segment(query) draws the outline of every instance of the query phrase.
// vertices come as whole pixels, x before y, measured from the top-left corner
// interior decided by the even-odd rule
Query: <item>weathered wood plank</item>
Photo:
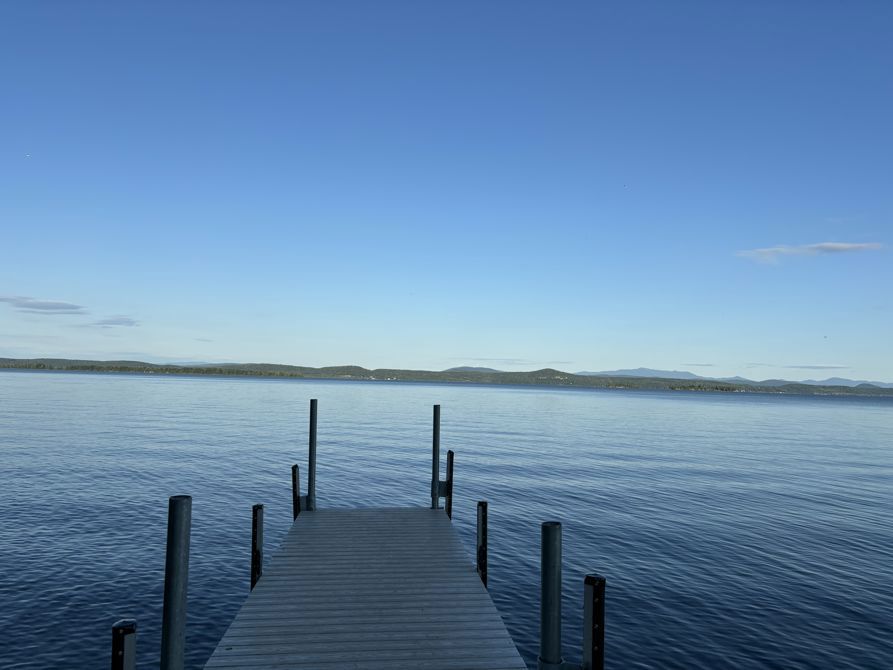
[[[406,670],[525,670],[525,666],[459,538],[443,510],[386,508],[382,509],[332,509],[301,513],[207,664],[206,668],[282,669],[335,668]]]

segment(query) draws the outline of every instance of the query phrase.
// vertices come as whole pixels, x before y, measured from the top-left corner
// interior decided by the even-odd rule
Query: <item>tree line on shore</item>
[[[49,358],[27,359],[0,358],[0,368],[27,370],[145,374],[271,377],[366,381],[438,382],[475,384],[555,386],[614,389],[662,390],[819,395],[893,396],[893,389],[885,389],[869,385],[853,387],[837,386],[821,386],[793,383],[776,386],[765,386],[719,381],[672,379],[652,377],[600,376],[577,375],[549,368],[524,372],[507,372],[491,370],[447,370],[443,371],[384,369],[371,370],[358,366],[336,366],[319,368],[274,364],[200,364],[186,365],[156,364],[138,361],[99,361]]]

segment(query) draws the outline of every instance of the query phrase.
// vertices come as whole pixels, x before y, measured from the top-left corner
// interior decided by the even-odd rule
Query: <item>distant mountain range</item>
[[[834,386],[857,387],[870,386],[889,389],[893,388],[893,383],[875,381],[855,380],[837,377],[830,378],[823,380],[806,380],[797,382],[783,379],[752,380],[738,376],[732,377],[710,377],[702,376],[686,371],[671,371],[646,368],[636,368],[600,372],[582,371],[574,373],[581,376],[604,377],[645,377],[667,379],[721,381],[740,384],[777,387],[792,384],[803,384],[815,386]]]
[[[491,368],[459,367],[443,371],[388,369],[371,370],[358,366],[313,367],[260,363],[234,364],[230,363],[181,365],[148,363],[140,361],[106,361],[59,359],[22,359],[0,358],[0,369],[143,374],[152,375],[195,375],[268,377],[385,382],[425,382],[533,386],[554,386],[605,389],[695,391],[746,393],[771,393],[813,395],[893,396],[893,389],[865,383],[852,382],[856,385],[822,385],[773,380],[764,381],[709,379],[688,373],[644,369],[598,373],[573,374],[549,368],[531,371],[513,372],[499,371]],[[691,375],[681,379],[680,374]]]

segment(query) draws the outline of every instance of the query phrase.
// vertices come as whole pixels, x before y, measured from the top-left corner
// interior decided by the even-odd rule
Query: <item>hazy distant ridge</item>
[[[806,380],[799,382],[780,379],[752,380],[738,376],[732,377],[705,377],[686,371],[671,371],[643,368],[634,368],[600,372],[582,371],[575,373],[582,376],[611,377],[649,377],[665,379],[696,380],[722,381],[741,384],[776,387],[792,384],[802,384],[816,386],[836,386],[855,387],[868,385],[880,388],[893,389],[893,383],[873,381],[857,380],[835,377],[823,380]]]

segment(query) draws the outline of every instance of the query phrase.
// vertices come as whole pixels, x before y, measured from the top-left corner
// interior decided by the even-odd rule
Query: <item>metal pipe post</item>
[[[441,406],[438,404],[433,406],[433,423],[432,446],[432,472],[431,495],[431,509],[437,509],[440,507],[440,468],[439,464],[440,442],[440,412]]]
[[[307,511],[312,511],[316,510],[316,463],[317,441],[317,399],[311,399],[310,404],[309,454],[308,481],[307,506]]]
[[[122,619],[113,624],[112,631],[112,643],[111,670],[136,670],[136,634],[137,622],[132,619]]]
[[[251,555],[251,576],[250,587],[252,591],[262,575],[263,569],[263,534],[264,506],[261,504],[255,504],[252,508],[252,532]]]
[[[160,665],[161,670],[182,670],[184,665],[186,612],[192,497],[182,495],[170,497],[169,504],[162,628],[161,654]]]
[[[453,484],[453,476],[454,454],[453,450],[449,450],[447,454],[446,497],[446,511],[448,518],[452,518]]]
[[[477,540],[476,563],[476,569],[484,586],[487,587],[487,556],[488,546],[487,533],[488,511],[488,505],[487,501],[478,501],[477,506]]]
[[[604,670],[604,646],[605,596],[606,578],[600,575],[590,574],[584,578],[584,612],[583,635],[583,659],[582,670]]]
[[[562,663],[561,640],[561,523],[556,521],[542,523],[541,530],[541,595],[540,652],[538,660],[538,670],[559,670]]]
[[[300,498],[300,483],[299,466],[295,463],[292,467],[292,492],[293,514],[293,520],[296,520],[301,511]]]

